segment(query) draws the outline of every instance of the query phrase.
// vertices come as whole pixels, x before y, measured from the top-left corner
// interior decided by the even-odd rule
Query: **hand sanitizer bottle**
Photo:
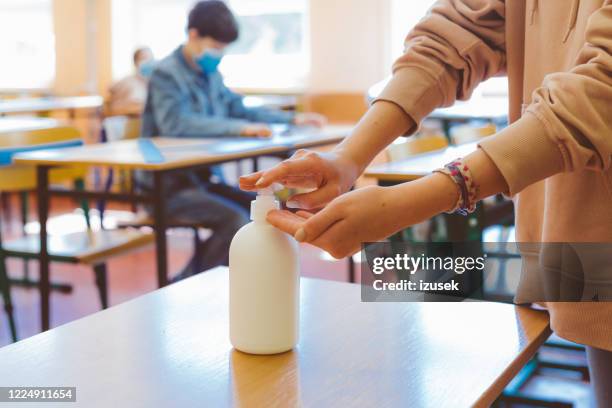
[[[299,310],[299,262],[296,242],[293,237],[277,229],[266,221],[268,211],[280,208],[271,189],[259,190],[258,196],[251,204],[251,216],[252,222],[242,227],[233,238],[229,251],[230,311],[230,341],[237,350],[253,354],[273,354],[285,352],[294,348],[298,340]]]

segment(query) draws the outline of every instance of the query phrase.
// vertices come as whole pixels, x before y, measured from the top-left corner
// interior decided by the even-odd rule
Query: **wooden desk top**
[[[228,339],[228,274],[226,268],[218,268],[128,302],[0,349],[0,377],[3,386],[77,386],[77,406],[98,407],[127,406],[135,407],[270,406],[366,406],[447,407],[488,406],[551,333],[546,313],[505,304],[483,303],[361,303],[359,285],[311,279],[301,279],[301,336],[297,350],[274,356],[251,356],[233,350]]]
[[[104,101],[102,97],[97,95],[91,95],[89,96],[57,97],[48,97],[22,98],[0,101],[0,113],[4,114],[9,113],[20,113],[58,110],[71,109],[87,109],[98,108],[102,106]]]
[[[436,169],[457,158],[465,156],[477,149],[477,143],[466,143],[466,144],[455,146],[450,146],[444,149],[417,155],[398,161],[371,166],[365,171],[364,176],[373,177],[383,181],[395,181],[400,182],[411,181],[427,175]]]
[[[453,106],[446,108],[440,108],[435,110],[428,116],[429,118],[451,120],[469,120],[473,119],[494,120],[506,120],[509,112],[509,103],[507,97],[475,97],[467,101],[457,101]]]
[[[63,124],[61,121],[47,118],[29,117],[5,117],[0,119],[0,134],[5,133],[19,132],[59,127]]]
[[[343,139],[350,132],[351,126],[329,126],[322,129],[305,129],[286,136],[277,135],[269,139],[231,138],[174,138],[160,137],[147,139],[155,144],[164,159],[162,162],[148,162],[143,155],[138,140],[127,140],[98,144],[93,144],[72,148],[43,150],[15,155],[13,162],[34,165],[80,165],[87,166],[96,165],[148,170],[164,170],[202,164],[215,163],[281,152],[289,150],[336,143]]]

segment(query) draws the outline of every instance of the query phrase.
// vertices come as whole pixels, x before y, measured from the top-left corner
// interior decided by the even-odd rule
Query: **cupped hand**
[[[274,183],[279,183],[289,188],[300,188],[314,190],[308,193],[298,194],[291,197],[286,205],[291,208],[298,208],[310,210],[320,208],[332,200],[350,189],[359,175],[360,171],[356,163],[336,152],[321,153],[307,150],[299,150],[290,158],[282,162],[269,170],[257,172],[240,178],[240,189],[251,191],[267,187]]]
[[[418,180],[389,187],[369,186],[344,194],[330,202],[326,207],[316,213],[304,211],[293,212],[276,210],[268,213],[267,220],[273,225],[283,231],[292,235],[300,242],[307,242],[326,251],[338,259],[352,254],[358,251],[362,243],[380,241],[405,228],[428,219],[435,215],[453,208],[458,198],[458,190],[453,181],[445,175],[434,174]]]
[[[400,212],[411,211],[407,208],[401,209],[395,195],[397,194],[392,188],[369,186],[345,194],[335,199],[320,211],[314,214],[306,211],[299,211],[295,213],[284,210],[275,210],[268,213],[267,219],[271,224],[285,232],[291,234],[300,242],[307,242],[326,251],[338,259],[352,254],[359,251],[361,243],[379,241],[402,229],[407,221],[407,217]]]

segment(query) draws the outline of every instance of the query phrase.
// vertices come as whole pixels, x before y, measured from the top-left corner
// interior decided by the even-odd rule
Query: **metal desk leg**
[[[167,226],[166,215],[166,200],[163,182],[164,171],[153,172],[154,182],[153,200],[154,214],[154,220],[153,220],[156,238],[156,251],[157,267],[158,285],[160,288],[166,286],[168,282],[167,269],[167,245],[166,230]]]
[[[40,250],[39,257],[41,308],[41,330],[46,332],[50,327],[50,288],[49,265],[49,257],[47,245],[47,222],[49,210],[49,182],[48,178],[49,168],[46,166],[37,166],[37,184],[38,206],[38,217],[40,225]]]

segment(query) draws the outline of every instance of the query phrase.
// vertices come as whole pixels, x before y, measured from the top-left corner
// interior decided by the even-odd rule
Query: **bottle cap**
[[[279,203],[276,199],[274,194],[274,190],[273,185],[269,187],[263,188],[258,190],[256,199],[251,202],[251,212],[250,216],[251,220],[256,221],[265,221],[268,212],[272,210],[280,208]]]

